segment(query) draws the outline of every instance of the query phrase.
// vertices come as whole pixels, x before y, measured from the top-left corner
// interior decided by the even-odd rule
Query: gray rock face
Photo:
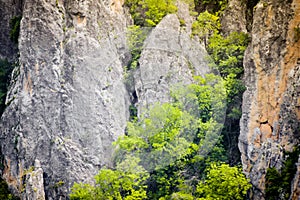
[[[17,45],[13,43],[11,39],[10,38],[10,32],[11,28],[10,25],[10,21],[13,17],[18,16],[20,16],[22,12],[22,0],[0,0],[0,25],[1,29],[0,34],[0,59],[7,59],[11,61],[15,58],[17,51]]]
[[[247,32],[246,27],[247,22],[246,21],[246,2],[243,2],[239,0],[229,0],[228,3],[228,5],[221,17],[222,33],[225,33],[223,34],[227,35],[232,32],[242,32],[246,33]]]
[[[47,199],[66,199],[70,188],[74,181],[84,181],[89,182],[97,172],[101,166],[110,164],[111,152],[111,143],[118,135],[123,134],[128,116],[128,97],[123,80],[123,65],[121,56],[126,52],[125,40],[121,38],[127,26],[131,21],[121,6],[122,2],[76,1],[37,1],[25,0],[24,5],[19,43],[20,57],[20,67],[14,71],[16,76],[7,99],[8,107],[2,117],[0,126],[1,134],[1,150],[4,156],[5,166],[2,172],[3,176],[15,193],[19,194],[22,192],[24,171],[34,165],[35,160],[39,160],[42,168],[46,195]],[[34,198],[28,194],[27,198]]]
[[[243,99],[243,114],[240,122],[241,130],[239,141],[239,147],[242,154],[242,161],[244,170],[250,179],[254,187],[252,199],[265,199],[265,179],[267,168],[272,167],[281,168],[283,163],[283,151],[293,151],[293,147],[299,144],[299,121],[300,117],[299,102],[300,93],[299,86],[299,57],[300,41],[294,29],[299,26],[300,14],[300,8],[299,1],[287,2],[264,1],[258,3],[254,12],[253,26],[251,35],[252,41],[245,54],[244,64],[245,66],[245,79],[247,90],[244,94]],[[294,180],[299,180],[299,171]],[[294,198],[299,198],[299,192]]]
[[[179,18],[174,14],[165,17],[151,33],[146,40],[139,62],[140,63],[140,67],[135,74],[135,89],[138,100],[137,106],[140,114],[151,105],[158,102],[170,102],[170,90],[180,83],[187,84],[192,83],[194,75],[203,75],[209,71],[205,58],[207,55],[206,51],[203,45],[199,44],[199,42],[192,40],[190,36],[190,29],[180,27]],[[188,7],[186,12],[188,13]]]
[[[45,200],[45,196],[43,178],[43,170],[40,164],[39,160],[35,160],[35,163],[33,168],[29,169],[30,170],[26,172],[26,176],[25,183],[26,183],[23,194],[22,199],[27,200],[33,200],[31,199],[38,200]],[[56,186],[58,187],[64,182],[59,182]]]
[[[4,158],[2,177],[6,180],[13,191],[24,199],[46,199],[50,200],[67,199],[70,189],[75,181],[92,182],[92,178],[102,166],[111,164],[112,143],[119,135],[123,134],[129,115],[130,96],[125,88],[123,67],[127,64],[130,53],[126,45],[126,27],[132,23],[126,11],[122,6],[124,1],[86,1],[78,0],[74,1],[50,0],[42,1],[24,0],[23,16],[19,41],[20,60],[20,66],[14,70],[13,78],[6,102],[8,106],[1,118],[0,129],[0,136],[1,152]],[[168,15],[152,32],[147,40],[140,61],[141,65],[135,74],[135,81],[133,87],[137,92],[139,109],[157,101],[167,102],[169,98],[169,89],[173,84],[181,82],[191,83],[193,74],[202,75],[208,71],[204,58],[205,54],[204,47],[193,42],[189,36],[191,19],[185,19],[187,23],[186,32],[180,27],[178,18],[174,15]],[[188,10],[180,12],[184,19],[188,17]]]

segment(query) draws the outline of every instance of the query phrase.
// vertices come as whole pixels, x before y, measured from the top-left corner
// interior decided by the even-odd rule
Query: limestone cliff
[[[241,130],[239,141],[239,147],[242,154],[242,161],[245,172],[251,180],[254,188],[251,199],[265,199],[265,185],[267,168],[276,167],[279,171],[283,167],[284,157],[284,152],[290,152],[299,144],[300,124],[300,64],[300,41],[299,37],[300,17],[300,0],[286,1],[278,1],[266,0],[260,2],[254,7],[253,20],[251,35],[252,41],[245,54],[244,64],[245,72],[245,79],[247,90],[244,94],[243,99],[243,114],[240,122]],[[292,191],[293,199],[299,199],[299,169],[298,169]]]
[[[10,30],[11,28],[10,23],[12,18],[18,16],[22,15],[23,0],[9,0],[7,1],[0,1],[0,15],[1,19],[0,24],[1,29],[0,36],[0,59],[5,59],[12,60],[14,59],[16,54],[17,54],[17,46],[10,38]]]
[[[1,120],[1,148],[4,158],[4,168],[1,174],[16,194],[27,193],[26,198],[31,200],[35,197],[30,195],[36,189],[30,188],[27,180],[34,179],[34,177],[27,177],[27,171],[34,166],[35,161],[39,162],[38,170],[42,172],[43,184],[47,199],[65,199],[73,182],[78,181],[89,181],[96,173],[101,166],[110,163],[111,142],[119,135],[123,133],[128,115],[128,97],[122,77],[123,71],[123,57],[126,53],[125,39],[119,39],[124,36],[126,26],[132,22],[119,2],[87,1],[65,1],[55,0],[41,1],[27,0],[23,2],[21,27],[19,41],[19,65],[14,71],[14,78],[7,99],[8,106]]]
[[[72,185],[75,181],[90,182],[99,169],[105,165],[111,165],[112,143],[118,136],[124,134],[126,123],[130,116],[129,105],[137,106],[138,114],[155,102],[169,102],[171,88],[178,83],[185,84],[192,83],[192,75],[203,75],[209,71],[205,60],[206,54],[205,47],[190,37],[193,18],[189,14],[189,7],[177,1],[178,13],[168,15],[154,28],[149,30],[140,55],[138,68],[126,71],[124,67],[130,62],[131,54],[127,38],[127,27],[133,23],[122,0],[46,0],[42,1],[28,0],[0,0],[0,59],[14,60],[18,58],[18,64],[14,69],[6,102],[7,107],[0,121],[1,169],[1,175],[8,183],[12,191],[23,199],[67,199]],[[241,152],[244,171],[254,185],[250,195],[250,199],[265,199],[267,169],[273,167],[281,171],[286,158],[285,153],[293,151],[299,144],[300,125],[300,0],[277,1],[273,0],[249,1],[230,0],[222,18],[222,30],[225,35],[233,31],[248,32],[252,40],[245,54],[244,62],[245,74],[244,78],[247,89],[243,97],[243,113],[240,124],[239,148]],[[22,16],[20,36],[17,45],[10,40],[10,20],[16,16]],[[300,157],[290,190],[292,199],[298,199],[300,195]]]
[[[170,102],[170,97],[169,93],[172,88],[180,83],[188,84],[193,82],[193,75],[203,75],[209,72],[205,58],[207,54],[205,48],[196,41],[191,39],[189,29],[181,29],[178,17],[174,14],[165,17],[151,33],[146,40],[140,59],[140,66],[135,73],[135,90],[139,101],[136,104],[140,113],[143,112],[143,109],[148,107],[156,102]],[[188,13],[188,8],[187,6],[184,13]]]
[[[19,65],[14,70],[13,78],[7,98],[7,107],[1,118],[0,129],[0,140],[3,159],[2,177],[6,180],[13,192],[24,199],[67,199],[71,187],[75,181],[81,181],[90,182],[93,177],[102,166],[111,164],[112,143],[119,135],[123,134],[129,117],[129,105],[146,106],[153,102],[169,98],[169,86],[174,83],[181,82],[190,83],[193,74],[203,74],[209,70],[204,59],[206,55],[204,47],[198,43],[192,42],[189,36],[191,24],[189,17],[188,7],[183,7],[178,14],[185,18],[186,26],[181,28],[177,15],[169,15],[154,29],[145,43],[146,49],[141,53],[140,66],[134,73],[133,85],[128,91],[125,84],[124,69],[130,59],[130,51],[127,46],[126,35],[126,29],[132,22],[122,1],[71,0],[67,1],[57,0],[36,1],[32,0],[24,0],[21,5],[22,15],[21,28],[18,46],[19,50]],[[0,5],[11,5],[15,1],[0,0]],[[11,17],[10,10],[5,10],[5,24]],[[1,32],[1,37],[7,37],[7,32],[5,28],[5,34]],[[133,94],[138,99],[131,103]],[[163,63],[159,61],[168,57]],[[10,44],[2,43],[9,48]],[[153,96],[156,91],[159,96]]]

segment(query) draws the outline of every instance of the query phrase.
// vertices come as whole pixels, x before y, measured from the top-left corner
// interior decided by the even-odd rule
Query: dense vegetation
[[[237,150],[237,138],[239,131],[238,121],[241,114],[241,95],[244,89],[241,79],[243,75],[243,54],[249,41],[247,35],[243,33],[232,33],[225,37],[221,35],[221,26],[219,20],[220,13],[227,5],[227,1],[211,1],[196,2],[196,9],[201,7],[210,8],[200,13],[193,25],[192,37],[197,37],[205,43],[209,56],[211,66],[215,71],[219,71],[220,75],[208,74],[205,78],[199,77],[194,77],[194,83],[187,86],[177,86],[171,94],[173,100],[169,103],[157,104],[137,118],[134,105],[130,105],[131,118],[127,125],[126,134],[114,143],[115,151],[113,168],[103,168],[95,178],[95,185],[80,183],[74,184],[70,198],[74,200],[83,199],[124,199],[128,200],[141,199],[161,200],[172,199],[176,200],[203,199],[243,199],[251,186],[237,165],[238,161],[232,158],[236,156],[232,151]],[[133,70],[139,67],[139,60],[146,33],[141,27],[157,25],[166,14],[176,12],[177,8],[172,0],[127,0],[126,2],[136,25],[129,28],[127,37],[132,56],[132,60],[127,67],[127,70]]]
[[[223,148],[220,142],[220,132],[222,128],[222,120],[226,103],[226,92],[224,88],[224,82],[221,77],[209,73],[206,78],[196,77],[195,82],[187,87],[179,87],[172,92],[173,102],[155,105],[146,113],[138,119],[128,123],[127,134],[115,141],[115,169],[102,169],[95,178],[96,186],[85,184],[75,184],[72,190],[71,199],[110,199],[188,199],[198,198],[203,199],[243,199],[250,185],[238,167],[232,167],[220,161],[226,161]],[[220,193],[214,192],[215,187],[219,188]],[[229,190],[233,192],[222,193]]]
[[[284,156],[285,158],[285,162],[283,163],[283,167],[282,167],[279,172],[275,167],[272,167],[267,169],[266,180],[266,196],[268,200],[286,199],[290,199],[291,185],[293,179],[297,170],[297,168],[296,164],[298,160],[300,153],[300,147],[298,146],[291,152],[285,152]]]
[[[127,0],[125,3],[128,7],[136,25],[147,26],[155,26],[161,21],[164,16],[170,13],[174,13],[177,11],[177,7],[175,5],[175,0],[146,0],[142,1],[138,0]]]
[[[5,103],[6,95],[10,77],[13,67],[11,63],[6,60],[0,60],[0,116],[1,116],[6,106]]]
[[[239,121],[241,114],[242,95],[245,89],[242,79],[243,75],[243,56],[249,41],[248,35],[244,33],[233,32],[226,36],[222,36],[221,31],[222,28],[219,19],[219,12],[211,13],[206,11],[199,14],[196,21],[193,23],[192,30],[193,28],[192,34],[195,38],[196,35],[205,44],[210,57],[208,58],[211,64],[211,67],[217,69],[221,76],[225,80],[225,84],[227,96],[227,107],[225,125],[222,132],[225,147],[230,164],[233,165],[238,164],[240,156],[237,144],[238,144],[238,136],[240,131],[239,126]],[[215,1],[208,1],[211,3],[215,4]]]
[[[2,179],[0,179],[0,199],[3,200],[19,200],[19,198],[12,195],[9,191],[7,183]]]
[[[20,24],[22,17],[20,16],[14,16],[10,21],[10,38],[14,43],[18,43],[19,34],[20,30]]]
[[[222,134],[224,137],[224,145],[227,150],[227,154],[229,157],[229,162],[232,164],[237,164],[240,158],[239,151],[237,146],[238,142],[238,137],[240,130],[239,125],[239,121],[241,114],[242,95],[245,89],[245,87],[242,81],[243,71],[243,55],[247,45],[249,41],[248,37],[245,33],[241,33],[233,32],[229,36],[225,37],[215,33],[210,37],[207,50],[211,56],[212,62],[215,68],[217,68],[221,76],[226,80],[225,84],[227,96],[227,107],[225,125]]]

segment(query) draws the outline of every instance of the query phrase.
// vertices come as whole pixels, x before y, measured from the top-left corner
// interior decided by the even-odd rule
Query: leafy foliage
[[[234,199],[239,200],[243,200],[247,192],[247,190],[251,188],[251,184],[249,184],[249,180],[246,179],[240,168],[236,167],[231,167],[227,164],[222,164],[218,165],[216,164],[212,164],[208,170],[206,179],[198,184],[197,189],[197,193],[201,199],[211,200],[215,199],[226,200]]]
[[[267,199],[272,200],[276,200],[279,196],[281,185],[281,176],[280,174],[275,167],[272,167],[267,169],[266,180],[266,193]]]
[[[201,179],[205,178],[203,172],[210,163],[222,159],[224,152],[219,142],[220,138],[217,132],[221,130],[222,112],[224,111],[226,96],[223,81],[219,76],[209,74],[205,78],[195,77],[195,83],[184,87],[179,87],[171,93],[174,100],[172,103],[159,104],[155,105],[138,119],[128,122],[127,131],[127,135],[120,137],[114,144],[116,148],[115,155],[115,170],[102,169],[95,178],[96,182],[96,186],[92,186],[85,184],[75,184],[72,190],[71,199],[104,199],[144,199],[159,200],[174,199],[195,199],[197,195],[195,193],[197,185]],[[235,180],[231,175],[237,177],[237,179],[242,180],[242,175],[235,171],[228,175],[228,180]],[[236,181],[230,184],[231,189],[238,191],[241,186]],[[229,186],[225,184],[219,187],[225,191]],[[211,152],[204,152],[207,148]],[[213,180],[208,179],[212,184]],[[229,169],[226,168],[222,173]]]
[[[6,106],[5,103],[6,94],[11,72],[12,72],[13,67],[11,63],[10,63],[6,60],[0,60],[0,114],[1,116]]]
[[[96,185],[95,187],[88,184],[79,183],[75,183],[72,189],[72,192],[69,197],[73,200],[84,200],[82,199],[91,200],[101,199],[114,200],[141,200],[146,198],[146,193],[143,186],[139,186],[138,175],[117,170],[103,169],[95,177]]]
[[[131,57],[132,55],[131,61],[128,65],[127,70],[136,69],[138,66],[138,61],[140,57],[143,46],[144,41],[146,38],[149,31],[149,29],[143,28],[139,27],[141,26],[134,25],[133,26],[129,26],[127,32],[126,37],[127,35],[127,40],[131,54]]]
[[[239,126],[239,120],[241,116],[241,111],[242,95],[246,88],[245,87],[242,80],[243,72],[243,58],[247,45],[249,41],[247,34],[243,33],[234,32],[226,37],[224,37],[215,31],[214,33],[208,40],[207,50],[210,55],[210,61],[211,67],[218,70],[225,81],[225,85],[227,97],[227,107],[225,125],[222,134],[224,137],[224,145],[227,150],[227,153],[230,158],[229,162],[235,164],[239,161],[235,159],[240,157],[237,145],[238,144]]]
[[[290,195],[291,187],[291,183],[297,170],[297,168],[296,164],[298,160],[300,153],[300,147],[296,147],[293,152],[286,152],[285,155],[286,159],[283,166],[280,173],[279,173],[275,167],[269,168],[267,169],[266,180],[266,197],[268,200],[283,199],[289,199]]]
[[[85,184],[75,184],[72,190],[71,199],[149,199],[154,200],[179,199],[242,199],[251,186],[238,167],[230,167],[226,164],[217,164],[221,161],[227,161],[221,141],[223,137],[218,134],[222,128],[226,103],[229,104],[229,109],[226,113],[230,129],[224,129],[231,132],[237,123],[241,114],[238,105],[241,99],[241,95],[245,88],[240,80],[243,74],[242,61],[244,52],[248,42],[247,36],[242,33],[233,33],[227,37],[219,35],[220,29],[219,14],[211,14],[207,11],[200,14],[193,26],[193,34],[205,40],[211,59],[212,67],[220,71],[222,77],[211,74],[204,77],[195,77],[195,83],[185,86],[178,85],[172,90],[171,95],[173,99],[172,103],[157,104],[145,113],[141,114],[139,118],[132,117],[128,123],[126,135],[119,138],[115,143],[114,169],[102,169],[95,178],[96,186]],[[139,27],[146,26],[155,26],[166,14],[176,12],[177,8],[172,0],[127,0],[126,4],[129,8],[136,25],[129,28],[127,37],[132,56],[132,60],[127,69],[129,70],[137,68],[146,33]],[[201,3],[207,6],[216,4],[218,11],[222,10],[228,1],[220,1],[208,0]],[[132,116],[136,116],[136,110],[131,107]],[[230,142],[231,137],[225,138]]]
[[[161,21],[163,17],[170,13],[175,13],[177,10],[174,0],[142,0],[144,1],[136,0],[126,0],[125,5],[126,5],[130,8],[130,12],[133,18],[136,25],[145,26],[151,26],[149,27],[155,26]]]
[[[7,183],[2,179],[0,179],[0,199],[11,200],[18,200],[19,198],[12,195],[9,190],[8,187]]]
[[[233,32],[229,36],[225,37],[218,34],[214,34],[209,40],[208,51],[216,65],[217,69],[221,72],[222,77],[226,77],[230,74],[235,74],[239,79],[243,72],[243,56],[249,41],[248,35],[244,33]]]
[[[127,135],[119,138],[116,143],[117,149],[117,162],[120,162],[119,158],[124,158],[124,153],[136,154],[144,164],[142,164],[145,169],[150,170],[158,169],[163,167],[167,164],[172,163],[176,160],[189,154],[191,150],[190,148],[194,140],[198,141],[202,138],[203,149],[210,149],[209,147],[214,145],[219,139],[218,132],[221,128],[222,118],[222,114],[224,114],[225,102],[226,96],[222,80],[217,76],[210,74],[205,78],[197,77],[197,83],[175,91],[172,94],[175,102],[171,104],[166,103],[161,105],[156,105],[147,113],[142,116],[139,121],[129,122],[127,128]]]
[[[10,29],[11,27],[10,34],[10,38],[13,42],[17,44],[18,42],[19,35],[20,29],[20,24],[22,17],[20,16],[17,16],[13,17],[10,21]]]
[[[210,36],[216,33],[218,33],[221,26],[220,24],[219,17],[215,15],[211,14],[207,11],[200,13],[196,20],[192,25],[192,35],[196,35],[201,39],[207,41]]]
[[[220,16],[221,14],[226,8],[228,4],[228,0],[195,0],[195,7],[196,11],[200,13],[206,11],[206,10],[212,13],[216,13],[216,15]]]

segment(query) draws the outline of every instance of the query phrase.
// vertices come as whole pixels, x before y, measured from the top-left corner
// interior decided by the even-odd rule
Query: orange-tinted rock
[[[259,2],[256,6],[254,12],[253,28],[251,33],[252,41],[245,54],[244,64],[245,66],[245,79],[247,90],[244,95],[243,101],[243,113],[241,121],[241,125],[240,142],[239,146],[242,154],[242,160],[244,169],[247,173],[254,187],[253,192],[253,199],[265,199],[265,175],[267,168],[272,167],[281,168],[283,161],[283,149],[290,152],[299,142],[299,124],[300,118],[298,104],[300,93],[299,89],[300,79],[299,63],[296,62],[300,57],[300,40],[295,40],[295,27],[299,26],[300,22],[300,1],[296,0],[288,2],[273,1],[269,1]],[[260,135],[260,140],[252,139]]]

